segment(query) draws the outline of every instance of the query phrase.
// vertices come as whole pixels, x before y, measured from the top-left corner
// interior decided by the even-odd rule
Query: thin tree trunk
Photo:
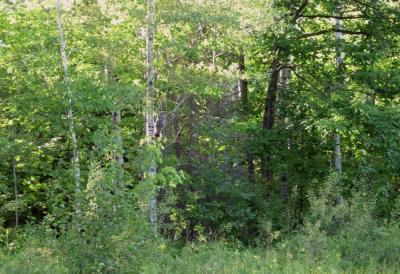
[[[335,166],[335,170],[340,174],[342,174],[342,166],[341,149],[341,138],[339,133],[337,131],[334,135],[335,151],[335,160],[334,162]]]
[[[79,154],[76,134],[75,130],[73,113],[72,106],[72,93],[68,71],[68,63],[67,56],[65,51],[66,45],[64,38],[62,20],[62,8],[60,0],[57,0],[58,26],[59,36],[61,47],[60,49],[62,62],[64,71],[64,81],[66,86],[68,105],[68,121],[70,137],[72,142],[73,148],[73,157],[72,162],[73,166],[74,174],[76,196],[76,210],[78,214],[80,211],[79,195],[80,191],[80,171]]]
[[[278,83],[280,69],[279,68],[277,58],[272,61],[271,67],[272,71],[271,72],[271,77],[268,88],[267,95],[264,108],[263,127],[265,129],[270,129],[273,127],[275,120],[275,111],[276,95]]]
[[[335,48],[336,54],[337,68],[339,76],[338,86],[340,91],[344,91],[346,83],[345,82],[345,65],[344,61],[345,57],[345,53],[343,52],[342,43],[344,33],[340,30],[343,30],[343,19],[336,19],[336,29],[340,31],[335,32],[336,43]],[[343,171],[342,165],[341,142],[341,137],[338,129],[336,129],[334,136],[335,151],[334,156],[335,171],[341,176]],[[338,205],[343,204],[344,200],[342,195],[339,195],[336,199],[336,204]],[[340,8],[338,5],[337,7],[340,16]]]
[[[155,87],[154,84],[154,70],[153,51],[154,31],[153,27],[154,15],[154,0],[148,0],[147,21],[146,55],[147,71],[146,76],[147,80],[146,101],[146,139],[147,145],[151,145],[154,143],[155,135],[154,108]],[[157,198],[154,194],[150,202],[149,218],[151,223],[155,225],[157,218]],[[156,176],[156,160],[151,158],[151,163],[147,174],[150,178]]]
[[[245,75],[246,71],[245,60],[245,56],[242,48],[240,49],[239,60],[239,91],[241,96],[242,102],[242,107],[245,114],[248,115],[249,113],[248,91],[248,82]]]
[[[147,70],[146,77],[147,81],[146,100],[146,136],[147,144],[151,145],[154,141],[155,135],[154,110],[154,99],[155,95],[154,76],[153,46],[154,33],[153,32],[153,24],[154,4],[153,0],[148,0],[147,26],[147,56]],[[155,165],[150,168],[149,173],[150,176],[154,176],[156,173]]]
[[[241,97],[242,106],[244,114],[247,117],[249,114],[250,109],[249,105],[248,96],[248,82],[245,75],[246,71],[245,60],[245,56],[242,48],[241,47],[239,57],[239,90]],[[251,146],[247,145],[246,149],[247,171],[248,180],[251,182],[255,182],[255,174],[254,155]],[[246,139],[249,139],[249,136],[246,136]]]
[[[340,90],[343,90],[345,86],[344,62],[344,53],[342,48],[343,32],[339,31],[335,33],[336,41],[336,47],[335,47],[337,58],[336,56],[337,62],[337,67],[339,74],[339,81],[338,85],[340,88]],[[337,129],[334,135],[335,151],[335,157],[334,161],[335,165],[335,170],[340,174],[342,174],[342,167],[341,144],[341,138]],[[336,28],[339,30],[343,30],[343,19],[336,19]]]
[[[116,182],[118,186],[121,186],[123,178],[123,166],[124,162],[123,155],[123,143],[121,134],[120,130],[121,118],[121,112],[122,111],[119,110],[111,112],[111,116],[112,126],[112,130],[116,137],[116,141],[118,146],[117,150],[112,152],[112,159],[117,165],[119,170],[118,171],[117,178]]]
[[[174,145],[175,155],[178,159],[182,157],[182,156],[181,134],[180,117],[180,116],[178,111],[175,111],[173,114],[173,118],[174,138]],[[177,96],[173,95],[173,99],[176,103],[177,101]]]
[[[13,178],[15,206],[15,228],[19,227],[18,226],[19,219],[18,206],[18,192],[17,177],[16,158],[16,138],[17,130],[15,127],[14,131],[13,142],[13,147],[12,154],[13,152],[12,158],[13,156],[12,163],[12,170]]]
[[[288,94],[289,88],[289,70],[287,67],[283,67],[280,72],[280,85],[281,93],[280,91],[281,97],[280,95],[281,100],[284,100]],[[283,203],[287,202],[288,196],[287,173],[283,170],[281,171],[280,180],[280,186],[279,184],[280,192],[280,198]],[[286,123],[286,114],[282,109],[282,114],[280,118],[282,122],[283,126],[283,128],[285,131],[287,126]],[[290,139],[288,139],[287,142],[287,147],[284,149],[288,151],[290,150],[291,143],[290,145]],[[284,107],[282,103],[281,104],[281,108],[283,109]]]
[[[275,120],[275,108],[279,75],[280,68],[279,67],[278,61],[275,57],[271,64],[271,75],[264,106],[263,129],[266,135],[267,135],[272,128],[274,124]],[[272,171],[270,166],[271,158],[271,154],[269,153],[265,154],[264,150],[264,154],[261,159],[261,173],[262,177],[266,179],[271,184],[273,177]]]
[[[195,160],[194,162],[195,152],[194,154],[195,148],[195,116],[197,109],[196,111],[194,96],[193,94],[190,94],[188,99],[189,109],[189,138],[189,151],[188,155],[189,157],[188,161],[189,163],[187,171],[190,175],[193,175],[194,171],[194,166]]]

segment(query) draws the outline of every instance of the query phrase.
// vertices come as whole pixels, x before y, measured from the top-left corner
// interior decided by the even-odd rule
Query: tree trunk
[[[195,148],[195,136],[196,118],[195,120],[197,110],[195,104],[194,95],[189,93],[187,102],[189,110],[188,125],[188,137],[189,141],[188,148],[189,150],[187,154],[188,158],[185,171],[192,176],[193,176],[195,171],[194,166],[195,168],[195,162],[194,158],[196,157]]]
[[[345,86],[344,62],[344,53],[342,48],[343,32],[339,31],[335,33],[336,41],[336,47],[335,45],[337,63],[337,67],[339,74],[339,81],[338,85],[340,90],[343,90]],[[341,144],[341,137],[337,129],[334,135],[335,151],[334,156],[335,170],[340,174],[342,174],[342,167]],[[336,29],[343,30],[343,20],[340,19],[336,19]]]
[[[122,139],[119,128],[121,123],[121,111],[119,110],[115,111],[113,111],[111,115],[112,124],[112,128],[113,132],[117,135],[117,140],[119,148],[119,150],[118,152],[114,152],[113,159],[115,161],[120,165],[122,165],[124,162],[122,150]]]
[[[285,67],[283,67],[280,72],[280,86],[281,92],[280,91],[281,105],[281,114],[282,112],[280,119],[282,123],[283,127],[283,130],[286,130],[287,126],[286,119],[286,114],[284,110],[283,110],[285,106],[282,103],[282,101],[285,102],[285,99],[288,94],[289,88],[289,68]],[[280,180],[280,198],[283,203],[287,202],[288,197],[288,193],[287,176],[285,169],[281,171]],[[291,144],[290,137],[286,142],[286,147],[281,149],[286,151],[287,153],[290,149]],[[283,159],[284,162],[287,159]]]
[[[178,159],[182,157],[182,152],[181,137],[181,133],[180,116],[178,111],[174,111],[173,115],[173,119],[174,137],[174,145],[175,155]],[[178,103],[177,100],[177,96],[174,95],[173,97],[174,101]]]
[[[248,82],[245,75],[246,71],[245,60],[245,56],[242,48],[240,49],[239,60],[239,91],[241,96],[243,112],[247,115],[249,114],[248,90]]]
[[[335,162],[334,160],[335,168],[336,172],[337,172],[340,174],[342,174],[342,166],[341,149],[341,138],[339,133],[337,131],[334,135],[335,149]]]
[[[13,142],[12,158],[13,156],[12,163],[12,170],[13,178],[15,206],[15,223],[14,227],[17,228],[18,226],[19,219],[18,206],[18,192],[17,177],[16,158],[16,138],[17,130],[15,127],[14,131]]]
[[[241,98],[242,106],[244,114],[247,117],[249,114],[250,109],[249,105],[248,96],[248,82],[245,75],[246,71],[245,60],[245,56],[242,48],[240,49],[239,60],[239,90]],[[254,155],[251,146],[251,142],[248,142],[246,148],[247,173],[248,179],[251,183],[255,181],[255,174]],[[246,136],[247,141],[250,138],[249,136]]]
[[[277,90],[279,77],[279,70],[280,72],[279,64],[277,58],[274,58],[271,64],[271,75],[267,92],[267,95],[265,101],[264,110],[263,125],[263,129],[266,136],[272,128],[274,124],[275,120],[275,107],[277,94]],[[271,158],[271,153],[265,151],[269,149],[265,146],[261,160],[261,173],[262,177],[266,179],[271,184],[273,177],[272,171],[270,166]]]
[[[64,80],[66,87],[67,96],[68,104],[68,119],[69,131],[71,140],[73,147],[73,159],[72,159],[74,174],[76,198],[76,212],[80,214],[80,204],[79,200],[80,186],[80,169],[79,156],[78,145],[76,136],[72,106],[72,93],[68,71],[68,63],[67,56],[65,51],[66,45],[64,38],[62,20],[62,8],[60,0],[57,0],[58,27],[61,48],[60,49],[62,62],[64,71]]]
[[[147,81],[146,100],[146,137],[147,144],[150,145],[154,143],[155,133],[154,108],[154,100],[155,94],[154,77],[153,44],[154,35],[153,30],[153,22],[154,4],[153,0],[148,0],[147,26],[147,38],[146,45],[147,70],[146,77]],[[155,164],[150,168],[149,173],[150,176],[154,176],[156,173],[156,169]]]
[[[153,27],[154,21],[154,0],[148,0],[147,21],[146,57],[147,70],[146,75],[147,84],[146,97],[146,119],[145,123],[146,131],[146,140],[148,146],[154,144],[155,134],[154,107],[155,90],[154,81],[154,72],[153,49],[154,31]],[[154,194],[151,199],[150,203],[149,218],[152,225],[155,225],[157,221],[157,196],[158,195]],[[147,174],[150,178],[156,176],[156,159],[151,159],[151,163]]]
[[[336,43],[335,48],[336,54],[337,68],[339,76],[338,86],[340,91],[343,91],[345,88],[345,70],[344,72],[345,66],[344,61],[345,55],[342,48],[343,32],[340,30],[343,30],[343,19],[336,19],[336,29],[340,31],[335,32]],[[335,170],[341,177],[343,169],[342,166],[341,143],[341,138],[338,128],[334,135],[334,139],[335,149],[334,156]],[[336,199],[336,204],[338,205],[342,204],[344,200],[340,194]],[[338,5],[337,9],[340,11],[340,7]],[[341,15],[339,11],[339,15]]]
[[[120,130],[121,118],[121,112],[122,111],[118,110],[117,111],[113,111],[111,115],[112,125],[112,130],[115,135],[116,141],[118,146],[117,150],[112,152],[112,159],[116,164],[118,168],[118,172],[116,182],[117,185],[120,186],[123,184],[123,166],[124,162],[123,155],[123,143],[121,134]]]
[[[276,95],[278,83],[279,75],[279,71],[280,71],[277,59],[273,59],[271,66],[272,71],[271,72],[271,77],[268,88],[267,95],[266,99],[265,100],[264,112],[263,123],[263,129],[272,129],[273,126],[275,121],[275,111]]]

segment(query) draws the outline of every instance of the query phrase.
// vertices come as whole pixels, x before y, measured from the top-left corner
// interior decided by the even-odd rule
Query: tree
[[[154,28],[153,24],[154,18],[154,0],[148,0],[147,8],[147,24],[146,47],[146,61],[147,66],[146,79],[147,83],[146,96],[146,111],[145,109],[146,117],[146,141],[148,146],[154,145],[155,132],[154,109],[155,90],[154,83],[153,45],[154,33]],[[156,213],[157,207],[157,199],[154,195],[151,200],[150,211],[149,215],[150,221],[153,225],[157,221],[157,217]],[[151,178],[156,175],[156,159],[152,158],[147,174]]]
[[[344,54],[342,47],[343,31],[342,33],[343,27],[343,19],[335,18],[337,32],[335,32],[336,42],[335,50],[337,55],[336,58],[337,62],[337,66],[339,73],[339,78],[338,89],[341,90],[345,89]],[[335,155],[334,159],[335,167],[336,171],[340,174],[342,174],[342,170],[341,147],[341,140],[339,132],[336,131],[334,135],[335,149]],[[338,5],[338,17],[342,16],[340,11],[340,7]]]
[[[80,207],[79,198],[81,188],[80,185],[81,174],[79,162],[79,155],[77,139],[75,129],[73,113],[72,105],[73,103],[73,96],[69,77],[68,68],[68,62],[66,53],[65,49],[66,45],[64,38],[62,20],[62,8],[60,0],[57,0],[58,26],[59,35],[61,47],[60,50],[61,54],[61,58],[64,71],[64,79],[67,96],[68,106],[67,113],[70,136],[73,146],[73,154],[72,163],[73,167],[75,184],[76,198],[76,210],[79,215],[80,211]]]

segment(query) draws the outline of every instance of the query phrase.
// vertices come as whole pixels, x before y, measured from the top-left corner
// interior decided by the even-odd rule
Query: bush
[[[266,203],[263,200],[260,189],[253,185],[247,183],[235,181],[224,177],[221,174],[215,173],[206,178],[199,178],[195,181],[186,180],[183,184],[175,188],[164,188],[160,196],[161,200],[159,211],[161,216],[159,225],[163,234],[170,239],[175,240],[187,241],[196,240],[204,241],[222,238],[236,240],[238,239],[249,244],[256,233],[258,224],[257,216],[261,214],[266,207]]]
[[[58,241],[65,262],[73,273],[130,273],[139,271],[143,259],[151,255],[153,245],[157,242],[144,213],[137,209],[139,202],[132,193],[116,184],[115,176],[110,169],[93,166],[81,205],[81,212],[76,214],[72,220],[65,228]]]
[[[93,181],[86,191],[86,197],[82,204],[82,214],[76,216],[58,235],[44,225],[28,231],[24,231],[25,238],[16,238],[13,249],[4,249],[0,255],[0,273],[156,273],[327,273],[400,273],[400,228],[398,223],[381,221],[373,215],[375,207],[374,199],[365,192],[355,193],[340,204],[334,203],[338,194],[335,190],[338,181],[330,179],[322,186],[320,192],[309,194],[310,210],[304,221],[304,225],[291,235],[279,238],[279,242],[269,242],[261,248],[253,248],[236,241],[223,242],[219,240],[214,242],[198,241],[180,248],[166,242],[149,227],[149,223],[138,208],[139,201],[128,193],[114,188],[112,193],[107,190],[107,171],[98,169],[91,178]],[[279,232],[273,230],[271,223],[265,223],[265,232],[272,235]],[[147,190],[144,185],[136,189]],[[138,193],[139,197],[144,194]]]
[[[14,239],[12,248],[6,247],[0,250],[0,273],[14,274],[27,273],[37,274],[56,273],[69,273],[67,267],[62,263],[62,259],[59,255],[58,250],[59,247],[54,236],[50,230],[46,230],[45,227],[31,228],[28,227],[23,230],[25,237],[21,237]]]
[[[287,249],[293,251],[297,256],[311,258],[314,260],[318,260],[326,258],[327,254],[333,254],[333,257],[341,257],[340,264],[342,268],[359,268],[364,269],[374,266],[389,266],[398,267],[398,263],[400,258],[400,228],[398,224],[394,223],[386,223],[373,216],[375,209],[375,199],[363,191],[353,194],[352,197],[339,204],[335,203],[336,198],[339,194],[336,190],[338,185],[337,177],[330,177],[321,189],[320,193],[310,195],[310,210],[305,220],[305,224],[295,236],[286,241]]]

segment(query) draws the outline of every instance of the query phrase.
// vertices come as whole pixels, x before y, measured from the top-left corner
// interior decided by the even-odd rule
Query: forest
[[[400,273],[400,2],[396,0],[0,0],[0,274],[45,273],[227,273]]]

